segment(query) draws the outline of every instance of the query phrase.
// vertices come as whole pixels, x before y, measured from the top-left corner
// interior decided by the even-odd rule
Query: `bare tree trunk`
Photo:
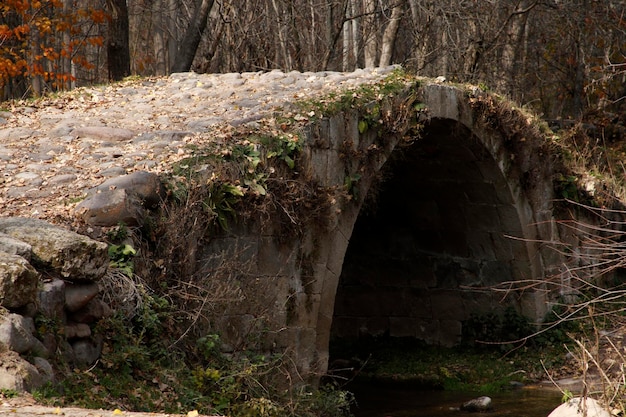
[[[61,71],[63,74],[72,75],[72,63],[70,54],[65,54],[67,55],[61,57]],[[69,16],[72,11],[72,0],[63,0],[63,13],[64,17]],[[61,34],[62,42],[66,48],[71,44],[71,34],[69,28]],[[66,86],[64,82],[63,88],[67,88],[70,89],[74,87],[74,81],[70,79]]]
[[[168,62],[166,45],[167,41],[166,25],[167,17],[167,12],[164,8],[163,0],[154,0],[152,14],[153,40],[153,49],[156,75],[163,75],[167,74],[167,66]]]
[[[401,5],[397,5],[393,7],[390,20],[383,34],[381,55],[380,60],[380,66],[386,66],[390,65],[393,53],[393,51],[401,18],[403,14],[403,9]]]
[[[345,19],[343,25],[343,49],[342,60],[343,64],[342,67],[343,71],[352,71],[355,67],[356,63],[355,56],[356,52],[354,49],[354,37],[355,35],[353,31],[354,27],[352,21],[354,17],[355,3],[356,0],[348,0],[347,6],[345,12]]]
[[[107,4],[111,18],[108,28],[107,51],[107,57],[109,77],[112,80],[120,80],[129,75],[130,75],[130,60],[129,37],[129,23],[128,10],[126,0],[107,0]]]
[[[200,0],[192,17],[192,20],[183,38],[172,68],[172,72],[185,72],[190,70],[197,50],[208,21],[208,17],[215,0]]]
[[[282,60],[284,69],[291,69],[293,65],[288,49],[288,42],[289,28],[288,24],[289,20],[286,16],[285,6],[279,7],[276,0],[272,0],[271,3],[277,18],[278,34],[278,45],[276,45],[276,49],[277,55],[280,55]],[[277,64],[280,65],[279,60],[277,60]]]
[[[376,0],[363,0],[364,6],[364,11],[366,15],[362,27],[363,31],[364,53],[364,63],[366,68],[376,67],[377,63],[377,54],[378,50],[377,37],[377,32],[375,26],[375,18],[374,13],[376,9]]]

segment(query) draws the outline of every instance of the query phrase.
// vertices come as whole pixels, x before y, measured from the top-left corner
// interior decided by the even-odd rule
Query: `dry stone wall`
[[[54,380],[55,374],[49,359],[59,353],[69,365],[86,368],[99,358],[102,341],[91,331],[97,322],[111,313],[107,305],[98,298],[99,290],[98,281],[105,275],[109,262],[106,244],[75,233],[41,220],[24,218],[0,218],[0,388],[18,390],[32,390]]]

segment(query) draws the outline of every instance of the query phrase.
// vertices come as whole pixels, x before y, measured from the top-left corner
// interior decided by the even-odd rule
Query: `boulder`
[[[114,226],[122,223],[133,226],[142,224],[145,216],[145,210],[156,207],[165,197],[166,191],[159,177],[155,174],[143,171],[139,171],[131,174],[112,178],[89,190],[87,198],[77,205],[75,211],[86,223],[96,226]]]
[[[483,396],[470,400],[466,402],[461,406],[461,410],[465,411],[474,412],[485,412],[491,410],[492,406],[492,399],[487,396]]]
[[[592,398],[575,397],[562,404],[550,413],[548,417],[611,417],[611,413],[602,407],[599,402]]]
[[[105,274],[109,264],[108,247],[106,243],[96,241],[87,237],[37,219],[14,217],[16,218],[0,218],[0,232],[27,243],[32,247],[32,261],[33,266],[55,271],[65,278],[72,280],[98,280]]]
[[[0,252],[0,306],[13,309],[24,306],[35,301],[37,296],[37,288],[39,280],[39,273],[22,257],[17,255]]]

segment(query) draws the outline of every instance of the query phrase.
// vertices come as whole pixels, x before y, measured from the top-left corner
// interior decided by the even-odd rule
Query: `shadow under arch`
[[[357,339],[364,336],[412,337],[433,344],[452,346],[461,341],[463,323],[470,315],[502,311],[507,305],[523,311],[522,301],[513,294],[505,297],[489,288],[500,283],[527,279],[533,276],[527,239],[532,237],[532,211],[521,194],[517,178],[505,178],[501,164],[487,146],[461,122],[445,118],[433,118],[426,122],[422,136],[410,145],[393,151],[383,168],[385,178],[376,191],[371,189],[367,201],[358,214],[346,252],[336,293],[330,338]]]

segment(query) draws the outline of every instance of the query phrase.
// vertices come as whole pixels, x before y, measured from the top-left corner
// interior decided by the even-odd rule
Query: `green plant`
[[[347,193],[356,199],[358,198],[358,190],[357,186],[359,181],[361,178],[360,174],[356,173],[351,175],[347,175],[344,179],[344,187]]]
[[[133,274],[134,270],[134,265],[133,258],[136,256],[137,252],[131,245],[126,244],[122,244],[118,245],[114,244],[108,246],[108,253],[110,260],[110,267],[119,269],[129,276]]]
[[[17,397],[19,396],[19,392],[13,389],[3,388],[1,389],[0,390],[0,396],[6,398],[12,398]]]
[[[129,237],[129,231],[127,225],[123,223],[119,223],[116,227],[112,228],[106,232],[106,235],[109,240],[113,242],[121,242]]]
[[[241,187],[227,182],[220,183],[216,181],[210,183],[204,205],[205,211],[211,214],[219,226],[224,230],[229,230],[229,220],[236,218],[236,212],[234,208],[244,194]]]
[[[291,169],[295,169],[295,162],[297,154],[301,151],[301,144],[298,136],[291,134],[282,134],[275,136],[264,136],[260,138],[260,141],[267,150],[266,156],[268,159],[275,158],[281,160]]]
[[[555,183],[556,193],[563,198],[575,201],[579,201],[578,180],[577,176],[571,175],[564,175],[560,173],[555,177]]]

